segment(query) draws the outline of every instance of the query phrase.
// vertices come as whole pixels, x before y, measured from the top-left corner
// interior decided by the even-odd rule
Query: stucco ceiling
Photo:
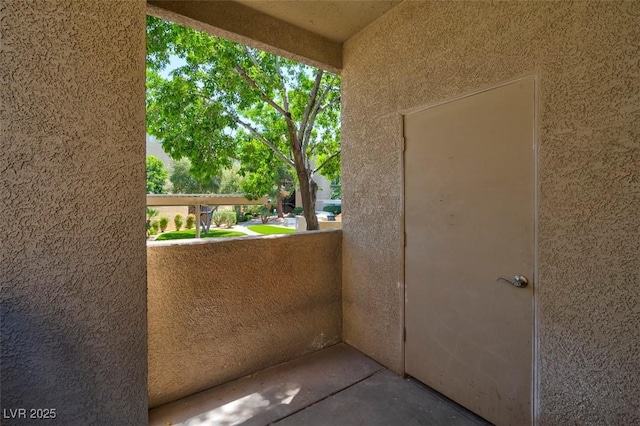
[[[336,42],[344,42],[352,36],[402,1],[398,0],[387,1],[377,0],[360,1],[344,0],[340,1],[330,0],[233,0],[258,11],[317,34]]]

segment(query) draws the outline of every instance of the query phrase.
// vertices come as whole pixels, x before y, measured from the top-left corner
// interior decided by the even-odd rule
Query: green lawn
[[[280,226],[264,225],[249,225],[248,229],[261,234],[285,234],[294,233],[295,229],[279,227]]]
[[[168,240],[185,239],[191,239],[195,238],[195,228],[190,230],[186,230],[167,232],[160,234],[156,239],[156,241]],[[201,238],[214,238],[227,237],[246,236],[247,234],[241,232],[230,230],[210,230],[210,233],[201,233]]]

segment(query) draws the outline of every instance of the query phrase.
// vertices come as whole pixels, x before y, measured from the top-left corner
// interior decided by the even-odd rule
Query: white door
[[[405,367],[407,373],[497,425],[529,425],[532,419],[532,358],[534,246],[534,184],[535,180],[534,113],[535,79],[528,78],[422,110],[405,116],[405,228],[406,234],[405,267],[406,296],[405,319],[406,326]]]

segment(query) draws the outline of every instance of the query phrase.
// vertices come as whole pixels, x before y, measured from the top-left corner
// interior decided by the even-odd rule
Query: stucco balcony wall
[[[341,340],[342,314],[341,289],[341,231],[332,230],[286,235],[208,240],[175,241],[150,244],[147,249],[148,275],[148,347],[149,407],[157,406],[337,343]]]

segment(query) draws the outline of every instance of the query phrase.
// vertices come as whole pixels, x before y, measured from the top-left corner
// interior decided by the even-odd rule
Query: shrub
[[[236,212],[226,212],[225,219],[223,223],[229,228],[237,224],[237,217]]]
[[[165,217],[161,217],[159,220],[159,224],[160,232],[165,232],[165,231],[168,226],[169,222],[169,218]]]
[[[295,207],[292,212],[296,215],[300,215],[303,214],[303,208],[301,207]]]
[[[146,211],[147,219],[149,219],[149,220],[159,215],[159,211],[158,209],[154,209],[147,207],[146,206]]]
[[[236,212],[236,223],[244,222],[247,220],[248,220],[245,214],[241,212]]]
[[[183,224],[183,217],[181,214],[177,214],[174,218],[174,224],[177,232],[178,231],[181,229],[181,228]]]
[[[217,211],[212,214],[212,220],[217,227],[223,225],[229,228],[236,224],[236,212],[232,211]]]
[[[245,205],[244,210],[246,214],[251,214],[252,217],[256,217],[260,215],[262,206],[258,205],[249,205],[251,206],[246,206]]]
[[[323,211],[332,213],[335,215],[339,215],[341,212],[341,206],[339,205],[328,205],[323,208]]]
[[[152,227],[150,234],[153,235],[157,234],[160,227],[160,225],[158,221],[157,220],[153,220],[151,223],[151,229]]]
[[[260,209],[260,213],[261,221],[263,224],[267,223],[271,214],[271,211],[265,206],[261,206]]]
[[[157,209],[152,209],[148,207],[146,207],[146,219],[147,217],[146,224],[146,232],[147,236],[152,235],[151,233],[152,229],[151,222],[152,218],[158,216],[159,212]]]
[[[222,223],[222,216],[220,213],[222,212],[216,212],[218,211],[214,212],[213,211],[211,220],[215,225],[216,227],[220,227],[220,226]]]
[[[186,229],[191,229],[194,227],[195,221],[196,219],[195,214],[188,214],[185,225]]]

